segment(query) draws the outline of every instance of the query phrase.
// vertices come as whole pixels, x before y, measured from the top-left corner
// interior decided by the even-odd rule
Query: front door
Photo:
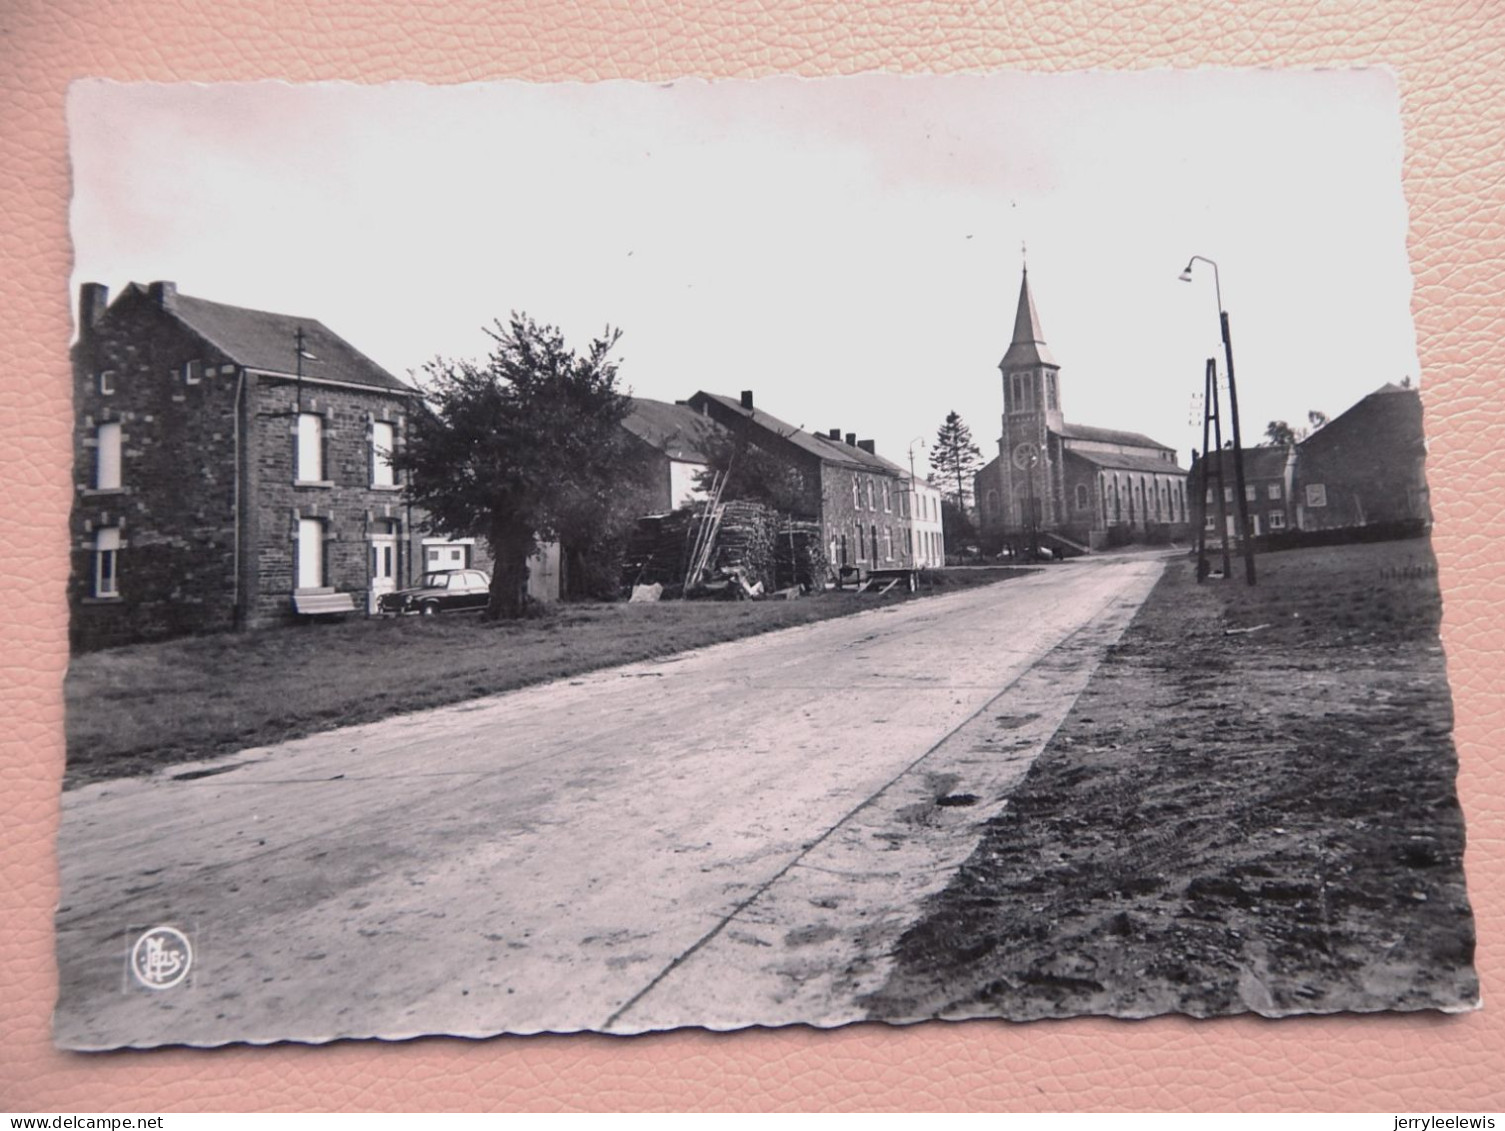
[[[382,595],[394,591],[396,586],[397,539],[394,533],[373,533],[370,537],[369,555],[370,559],[370,578],[368,588],[369,612],[375,614],[378,610],[378,603]]]

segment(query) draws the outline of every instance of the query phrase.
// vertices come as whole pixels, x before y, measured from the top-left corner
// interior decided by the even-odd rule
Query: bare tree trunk
[[[535,548],[531,531],[506,524],[496,524],[488,537],[494,560],[488,606],[484,614],[487,619],[520,619],[525,613],[525,597],[528,574],[528,558]]]

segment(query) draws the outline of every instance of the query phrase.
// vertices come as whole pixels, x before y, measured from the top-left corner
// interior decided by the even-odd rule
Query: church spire
[[[1045,343],[1034,301],[1029,287],[1027,265],[1023,271],[1012,341],[1000,365],[1004,368],[1022,367],[1041,364],[1056,367],[1054,359]]]

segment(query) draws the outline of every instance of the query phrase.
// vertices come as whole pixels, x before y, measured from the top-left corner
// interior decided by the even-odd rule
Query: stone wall
[[[234,497],[235,395],[240,372],[231,360],[187,330],[145,293],[125,296],[96,326],[86,324],[74,352],[74,501],[70,521],[71,569],[68,588],[71,644],[80,649],[231,627],[234,620]],[[98,425],[113,422],[121,424],[120,488],[100,492],[94,488]],[[95,592],[95,535],[100,527],[116,527],[120,540],[117,562],[118,597],[100,597]]]

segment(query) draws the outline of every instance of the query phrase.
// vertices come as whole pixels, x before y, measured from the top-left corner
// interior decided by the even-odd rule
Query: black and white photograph
[[[1480,1006],[1428,484],[1396,80],[1387,70],[1214,70],[454,85],[73,83],[69,96],[75,313],[66,770],[61,801],[55,1043],[74,1050],[374,1039],[1067,1018],[1473,1011]]]

